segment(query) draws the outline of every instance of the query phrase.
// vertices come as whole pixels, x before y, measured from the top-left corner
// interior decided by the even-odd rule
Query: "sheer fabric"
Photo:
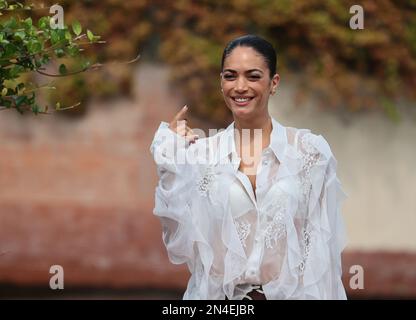
[[[163,229],[163,239],[170,261],[175,264],[186,263],[191,274],[183,299],[242,299],[247,293],[261,285],[267,299],[345,299],[346,295],[341,279],[341,253],[345,246],[345,231],[340,209],[344,194],[336,174],[336,161],[327,142],[322,136],[313,134],[308,130],[285,127],[272,118],[273,127],[269,146],[263,149],[256,176],[256,187],[254,191],[247,176],[238,170],[241,160],[237,155],[234,140],[234,122],[225,130],[211,137],[201,139],[190,145],[180,136],[170,130],[164,121],[160,124],[150,148],[156,162],[160,180],[155,192],[155,203],[154,214],[160,218]]]

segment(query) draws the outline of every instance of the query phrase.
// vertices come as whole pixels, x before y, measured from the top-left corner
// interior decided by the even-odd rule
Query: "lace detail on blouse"
[[[306,212],[308,201],[309,195],[312,188],[311,175],[311,168],[316,165],[320,158],[320,154],[315,146],[317,137],[311,133],[307,133],[301,137],[301,145],[304,151],[302,158],[303,162],[303,175],[301,175],[301,188],[303,199],[302,203]],[[301,246],[303,249],[302,256],[302,260],[299,266],[300,274],[303,274],[306,266],[306,262],[309,255],[310,249],[312,243],[311,239],[312,235],[310,228],[304,227],[301,232]]]
[[[240,220],[242,221],[236,221],[236,227],[239,238],[244,248],[245,246],[246,248],[246,243],[245,241],[249,235],[250,233],[251,224],[249,223],[245,220]]]
[[[207,194],[211,187],[214,180],[214,172],[212,166],[208,166],[205,171],[205,172],[202,177],[197,183],[198,188],[198,192],[203,196],[207,196]]]
[[[307,154],[317,154],[318,152],[314,145],[315,145],[316,136],[310,133],[307,133],[302,136],[301,141],[303,147]]]
[[[303,163],[302,168],[304,173],[301,177],[301,189],[304,199],[303,203],[307,203],[307,199],[311,189],[311,184],[310,171],[313,166],[318,162],[320,156],[319,151],[315,148],[314,143],[316,136],[309,133],[306,134],[301,137],[301,145],[305,152],[302,155],[302,161]]]
[[[310,229],[306,227],[302,229],[302,240],[301,238],[303,248],[302,259],[301,264],[300,262],[299,268],[300,274],[303,274],[304,270],[305,270],[306,262],[310,252],[311,245],[311,241],[312,233]]]
[[[270,221],[265,230],[265,244],[268,249],[273,249],[277,243],[279,239],[283,237],[286,233],[286,228],[284,220],[284,215],[286,211],[288,196],[282,194],[277,197],[273,202],[269,208],[273,210],[275,213],[272,220]]]
[[[285,235],[286,230],[283,218],[283,214],[279,211],[274,217],[271,223],[266,227],[265,236],[265,244],[267,248],[272,249],[274,248],[274,246],[281,237]]]

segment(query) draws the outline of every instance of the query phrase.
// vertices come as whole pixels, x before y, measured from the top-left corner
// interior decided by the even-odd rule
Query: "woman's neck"
[[[243,133],[243,129],[245,130],[249,129],[249,139],[250,143],[260,143],[264,149],[269,144],[270,140],[270,136],[272,129],[272,122],[271,118],[268,113],[266,116],[254,119],[244,120],[234,118],[235,122],[234,126],[238,133],[238,135],[234,137],[238,140],[235,141],[240,144],[244,144],[242,140],[241,140],[244,135]],[[258,131],[253,129],[261,129],[261,134],[262,135],[258,136]],[[247,132],[244,133],[247,134]]]
[[[265,134],[270,133],[272,129],[272,125],[271,118],[269,114],[267,114],[264,116],[255,118],[245,119],[234,118],[234,122],[235,122],[234,126],[241,134],[242,129],[252,129],[254,132],[254,129],[261,129]]]

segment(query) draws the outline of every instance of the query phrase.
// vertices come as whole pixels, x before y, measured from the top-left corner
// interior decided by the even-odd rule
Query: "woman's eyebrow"
[[[263,73],[263,71],[259,69],[248,69],[250,70],[246,70],[245,73],[248,73],[257,71]],[[228,72],[237,73],[237,71],[232,69],[224,69],[223,73],[224,72]]]
[[[251,70],[247,70],[246,73],[254,72],[257,71],[263,73],[263,71],[259,69],[249,69]]]
[[[236,73],[237,71],[236,70],[228,69],[224,69],[223,72],[229,72]]]

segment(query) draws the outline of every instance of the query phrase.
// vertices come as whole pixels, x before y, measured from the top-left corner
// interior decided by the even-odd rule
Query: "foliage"
[[[349,26],[349,20],[352,16],[348,10],[357,1],[343,0],[302,0],[292,1],[236,0],[224,2],[206,0],[197,2],[189,1],[173,1],[166,23],[176,28],[165,28],[161,49],[164,57],[175,66],[174,77],[184,84],[189,96],[193,98],[193,103],[203,107],[204,112],[220,119],[223,108],[219,93],[218,76],[222,48],[233,37],[246,33],[256,33],[264,36],[274,44],[278,52],[278,70],[284,82],[291,73],[300,74],[302,79],[295,103],[299,103],[306,97],[305,92],[312,91],[319,97],[322,105],[328,108],[353,112],[373,109],[387,112],[393,119],[397,118],[396,102],[399,97],[416,98],[416,5],[415,1],[368,0],[359,2],[364,10],[364,30],[352,30]]]
[[[61,90],[49,91],[48,99],[53,101],[60,100],[65,104],[70,104],[74,97],[83,103],[78,107],[68,110],[61,114],[73,116],[81,116],[88,111],[87,99],[107,99],[119,96],[129,96],[133,95],[132,86],[135,68],[124,61],[132,62],[131,59],[137,56],[142,47],[151,36],[153,31],[150,24],[150,1],[132,0],[119,1],[113,0],[90,1],[86,0],[75,1],[69,0],[60,0],[59,4],[65,9],[65,20],[72,21],[76,19],[87,29],[94,30],[106,40],[106,46],[87,46],[82,55],[90,61],[99,61],[107,65],[98,72],[90,72],[77,74],[76,76],[57,79],[56,84]],[[55,3],[55,0],[46,0],[44,4],[49,6]],[[78,61],[68,65],[73,68],[77,67]],[[123,61],[122,64],[116,61]]]
[[[86,44],[90,44],[98,41],[99,37],[92,34],[91,30],[86,30],[86,33],[82,33],[82,26],[78,21],[74,21],[71,27],[66,26],[62,29],[53,28],[50,22],[51,16],[43,16],[35,24],[31,17],[24,18],[20,16],[26,14],[32,10],[32,6],[26,5],[20,2],[9,2],[0,0],[0,15],[8,15],[7,19],[0,24],[0,110],[13,108],[22,113],[29,108],[35,114],[48,112],[48,106],[42,107],[37,103],[36,94],[39,89],[55,89],[50,85],[37,86],[21,77],[32,71],[50,77],[58,77],[75,74],[86,71],[91,67],[88,61],[81,65],[78,70],[69,71],[64,63],[59,64],[58,73],[48,73],[45,68],[51,61],[67,57],[76,57],[80,55],[81,47]],[[63,109],[59,102],[55,106],[56,111]]]
[[[103,61],[120,57],[128,59],[136,55],[138,47],[145,48],[153,59],[163,60],[173,67],[172,78],[185,95],[189,105],[200,114],[222,122],[228,114],[224,107],[219,88],[220,61],[223,47],[231,38],[247,33],[254,33],[264,36],[274,44],[278,51],[278,70],[284,82],[293,72],[302,76],[296,104],[302,102],[309,90],[315,92],[326,108],[354,112],[368,110],[379,110],[397,118],[396,101],[401,97],[415,99],[416,73],[416,2],[412,0],[395,1],[391,0],[364,0],[359,3],[364,9],[365,15],[364,30],[353,30],[349,28],[350,8],[357,1],[349,0],[232,0],[228,1],[210,0],[193,1],[189,0],[166,1],[158,0],[104,0],[98,1],[86,0],[74,1],[64,0],[59,3],[65,8],[65,19],[77,19],[88,28],[96,30],[105,38],[108,45],[103,48],[84,52],[89,59]],[[118,68],[117,73],[109,71],[103,82],[103,75],[90,73],[66,79],[65,92],[76,93],[85,96],[109,96],[120,93],[129,93],[129,85],[133,72],[133,68]],[[48,0],[49,6],[56,1]]]

